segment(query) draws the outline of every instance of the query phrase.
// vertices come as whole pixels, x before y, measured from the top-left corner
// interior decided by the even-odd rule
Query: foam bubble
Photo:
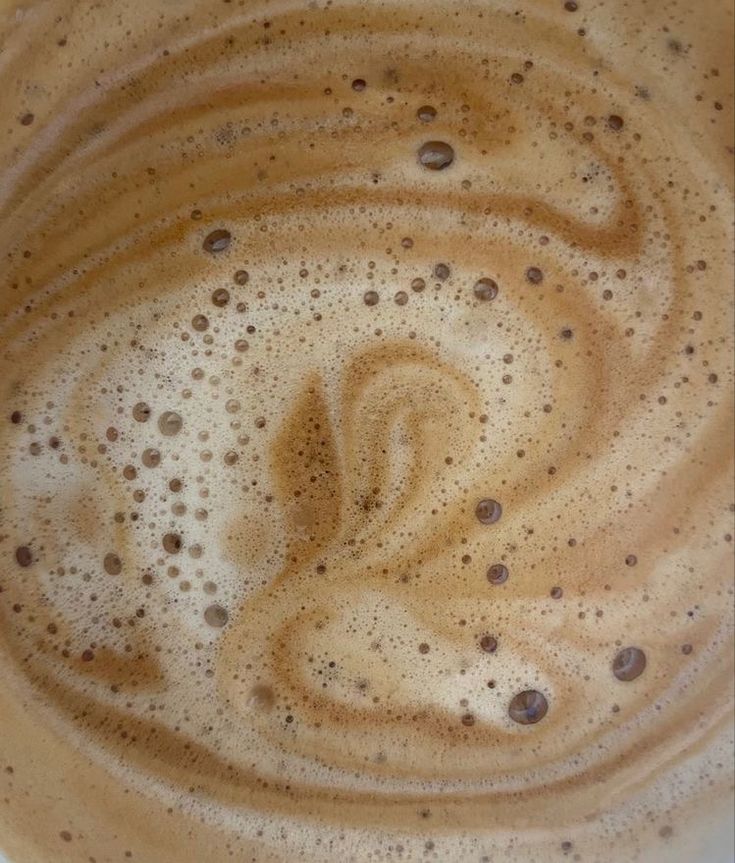
[[[3,841],[12,860],[402,860],[697,859],[728,822],[732,675],[732,324],[731,69],[720,7],[663,8],[559,3],[516,11],[368,3],[268,7],[158,2],[70,8],[63,0],[3,20],[7,117],[0,196],[5,287],[0,298],[0,386],[6,410],[0,433],[3,770]]]
[[[615,657],[612,664],[613,673],[618,680],[625,681],[631,681],[639,677],[645,670],[647,661],[645,653],[640,648],[634,647],[627,647],[618,652]]]
[[[489,301],[495,299],[499,289],[497,283],[492,279],[485,277],[483,277],[476,282],[473,289],[474,294],[477,299],[483,301]]]
[[[446,169],[453,163],[455,156],[453,147],[446,142],[440,141],[428,141],[421,145],[418,151],[418,159],[421,165],[431,171],[440,171]]]
[[[230,232],[225,229],[215,229],[206,236],[203,242],[203,246],[204,250],[210,253],[218,253],[224,251],[229,247],[232,238]]]
[[[484,498],[475,505],[475,514],[477,519],[483,524],[487,525],[496,523],[501,518],[502,512],[502,507],[500,503],[495,500],[488,498]]]
[[[534,724],[540,721],[546,716],[548,709],[548,703],[546,697],[541,693],[535,690],[526,690],[514,696],[509,704],[508,711],[510,718],[515,722],[522,725],[529,725]]]

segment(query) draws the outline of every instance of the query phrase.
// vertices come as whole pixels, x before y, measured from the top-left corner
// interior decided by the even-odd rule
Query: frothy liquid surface
[[[537,2],[523,9],[506,4],[190,3],[73,4],[53,2],[4,8],[0,80],[5,97],[0,206],[3,252],[0,469],[3,844],[14,861],[118,861],[689,860],[714,848],[727,860],[732,751],[732,118],[731,7]]]

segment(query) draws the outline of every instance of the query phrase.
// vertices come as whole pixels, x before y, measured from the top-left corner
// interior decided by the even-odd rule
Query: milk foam
[[[557,3],[520,12],[509,6],[167,4],[90,7],[56,3],[6,8],[3,79],[10,82],[0,199],[6,280],[2,294],[1,581],[5,809],[0,842],[18,860],[385,860],[690,860],[727,829],[732,757],[732,67],[720,3],[674,13]]]

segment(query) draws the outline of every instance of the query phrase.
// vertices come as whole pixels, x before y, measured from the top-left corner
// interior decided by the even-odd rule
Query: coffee
[[[3,6],[5,121],[0,189],[3,256],[0,447],[2,524],[2,847],[17,861],[348,860],[684,860],[727,849],[732,691],[732,60],[721,3],[683,9],[554,2],[516,9],[505,5],[168,3],[49,3]]]

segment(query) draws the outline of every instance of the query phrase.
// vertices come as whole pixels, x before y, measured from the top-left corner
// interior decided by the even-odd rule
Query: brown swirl
[[[552,859],[579,854],[588,861],[725,859],[732,708],[732,278],[731,53],[714,3],[679,14],[664,37],[644,11],[548,2],[523,13],[501,6],[313,4],[76,4],[2,5],[0,77],[11,91],[0,181],[4,281],[1,330],[0,525],[5,810],[0,810],[0,844],[14,860],[251,860]],[[543,693],[549,710],[537,724],[518,725],[508,713],[513,696],[530,689]],[[646,651],[644,673],[626,683],[611,672],[615,654],[632,644]],[[455,160],[443,170],[426,171],[416,156],[426,141],[448,142]],[[474,509],[486,497],[502,503],[502,519],[482,525]],[[178,433],[162,435],[157,418],[170,409],[184,418]],[[484,301],[472,289],[479,278],[494,280],[498,296]],[[213,230],[228,231],[228,248],[215,252],[204,240]],[[485,574],[492,563],[508,567],[508,581],[493,586]],[[152,409],[147,423],[132,415],[139,401]],[[428,124],[416,115],[423,104],[437,109]]]

